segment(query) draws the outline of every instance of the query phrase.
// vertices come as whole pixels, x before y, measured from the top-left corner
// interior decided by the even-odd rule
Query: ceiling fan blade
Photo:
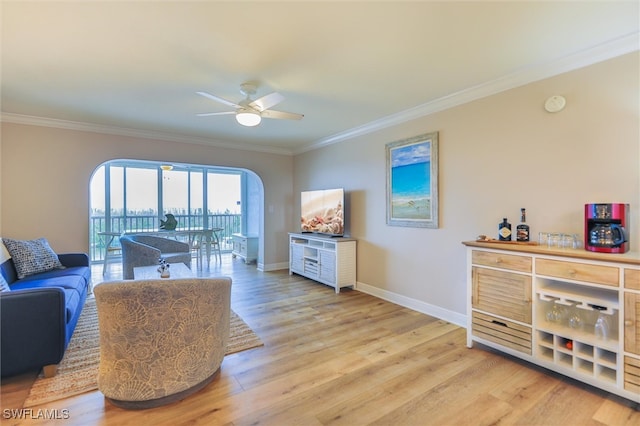
[[[251,102],[249,106],[258,110],[262,112],[263,111],[276,105],[284,100],[284,96],[276,92],[272,93],[264,96],[258,99]]]
[[[220,112],[204,113],[200,113],[196,114],[197,116],[202,117],[206,116],[225,115],[236,114],[236,112],[234,111],[228,111],[224,112]]]
[[[302,114],[293,113],[280,111],[266,110],[261,113],[262,117],[265,118],[282,119],[299,120],[305,116]]]
[[[219,97],[214,95],[212,95],[206,92],[200,92],[202,91],[198,92],[195,92],[198,94],[205,97],[210,99],[221,103],[235,108],[241,108],[241,106],[235,103]]]

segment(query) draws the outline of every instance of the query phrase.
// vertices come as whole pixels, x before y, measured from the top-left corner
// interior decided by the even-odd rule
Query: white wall
[[[108,160],[124,158],[245,168],[254,171],[262,180],[264,187],[264,202],[274,208],[265,212],[263,257],[258,261],[268,267],[288,260],[287,234],[292,220],[290,208],[292,196],[292,156],[252,152],[199,145],[111,135],[89,132],[16,124],[2,123],[1,168],[0,172],[2,201],[0,219],[1,236],[22,239],[47,237],[55,250],[60,252],[77,251],[88,252],[89,208],[89,183],[91,175],[97,166]]]
[[[466,305],[465,249],[461,242],[484,234],[497,238],[497,224],[506,216],[516,229],[521,206],[526,208],[532,235],[536,238],[539,231],[556,231],[583,234],[583,209],[586,202],[625,202],[631,205],[631,245],[634,252],[640,248],[640,182],[639,63],[638,52],[511,90],[388,129],[296,156],[294,163],[294,218],[299,217],[299,191],[342,186],[351,194],[351,235],[358,239],[357,276],[360,288],[435,313],[440,309],[453,320],[460,320]],[[385,143],[433,131],[439,131],[440,229],[392,227],[386,225],[385,206]],[[543,108],[544,100],[555,94],[566,96],[567,106],[561,113],[549,114]]]

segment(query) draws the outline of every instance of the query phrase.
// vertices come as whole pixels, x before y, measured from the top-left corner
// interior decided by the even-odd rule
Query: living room
[[[297,231],[301,190],[343,187],[350,198],[349,232],[357,241],[357,290],[461,326],[466,324],[467,269],[465,248],[461,243],[483,234],[497,238],[497,226],[504,216],[516,223],[521,207],[526,207],[533,237],[543,230],[583,235],[583,204],[597,202],[622,202],[630,204],[631,252],[640,252],[640,209],[639,60],[636,32],[635,49],[567,70],[561,60],[551,66],[555,73],[503,91],[496,81],[490,95],[463,102],[464,96],[446,108],[436,103],[433,112],[404,122],[313,149],[292,153],[269,150],[234,149],[231,144],[206,145],[184,136],[184,142],[157,134],[129,132],[87,124],[80,119],[70,122],[3,112],[0,146],[0,236],[25,239],[46,236],[57,252],[87,251],[89,238],[88,215],[89,198],[88,187],[93,171],[103,162],[114,159],[132,159],[223,166],[250,170],[260,177],[265,188],[259,262],[265,272],[287,269],[289,256],[288,232]],[[385,144],[436,130],[439,134],[439,227],[435,229],[386,226],[386,195]],[[567,102],[565,109],[553,114],[544,109],[545,100],[554,95],[563,95]],[[610,46],[581,54],[598,58],[602,50],[615,50]]]

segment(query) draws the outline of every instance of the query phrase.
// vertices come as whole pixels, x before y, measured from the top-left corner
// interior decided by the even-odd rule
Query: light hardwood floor
[[[465,329],[356,291],[346,290],[337,295],[331,288],[283,271],[264,273],[226,254],[221,264],[213,261],[209,270],[198,271],[198,275],[227,275],[233,278],[232,307],[254,330],[265,343],[262,347],[227,356],[217,379],[205,389],[181,402],[150,410],[128,411],[109,405],[98,390],[33,409],[68,410],[69,419],[56,421],[66,425],[326,425],[482,425],[486,424],[571,425],[640,425],[639,404],[618,397],[480,346],[469,349],[465,346]],[[19,421],[7,418],[7,408],[21,408],[36,373],[3,380],[0,392],[3,424],[48,424],[42,420]],[[101,280],[101,268],[96,268],[96,282]],[[114,278],[118,276],[117,266],[110,266]]]

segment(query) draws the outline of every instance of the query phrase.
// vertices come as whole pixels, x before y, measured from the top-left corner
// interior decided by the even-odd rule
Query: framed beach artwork
[[[432,132],[386,144],[387,208],[387,224],[393,226],[438,228],[438,132]]]

